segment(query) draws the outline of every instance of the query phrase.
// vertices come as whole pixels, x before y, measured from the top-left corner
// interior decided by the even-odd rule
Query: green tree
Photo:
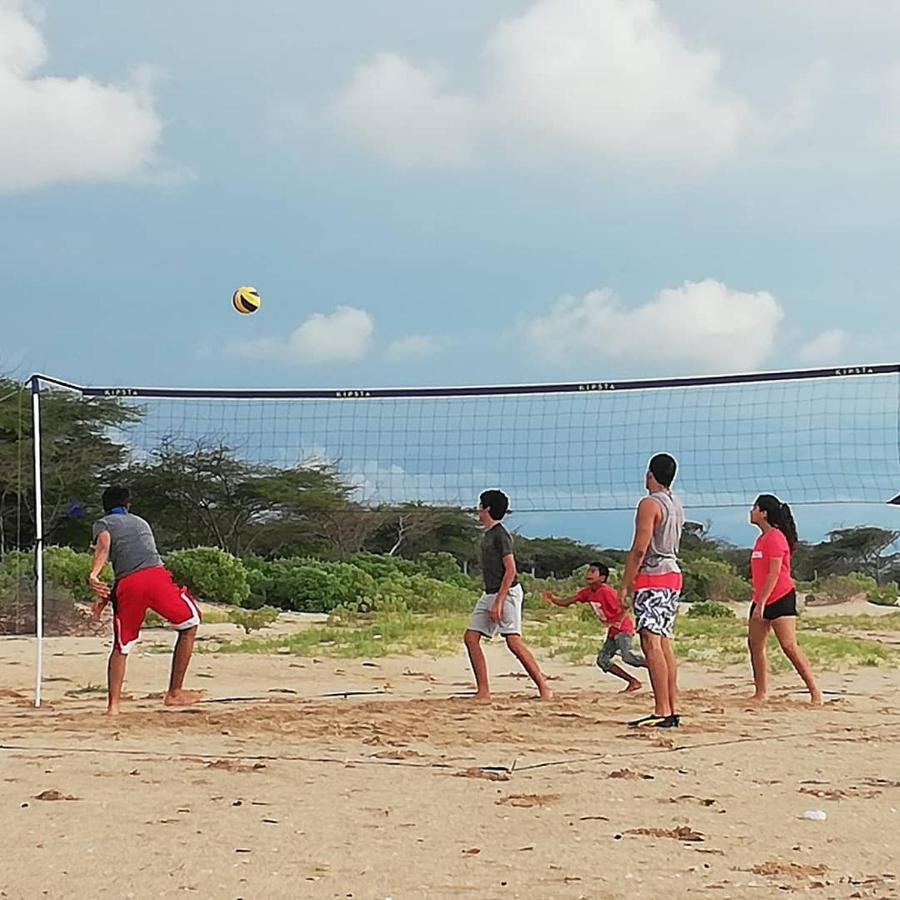
[[[141,419],[142,411],[117,399],[97,398],[86,399],[70,391],[44,389],[41,395],[41,419],[44,535],[47,543],[66,544],[84,548],[91,543],[91,515],[100,513],[100,494],[105,483],[126,464],[128,452],[126,444],[114,437]],[[0,552],[32,546],[35,530],[35,507],[30,386],[7,379],[0,379],[0,484]]]
[[[250,552],[268,553],[321,540],[322,519],[333,511],[349,509],[348,488],[328,465],[303,465],[284,470],[240,459],[226,444],[210,445],[198,440],[188,447],[167,438],[152,452],[150,461],[123,474],[132,491],[135,511],[150,519],[162,549],[202,546],[214,546],[238,556]]]
[[[480,526],[472,512],[456,507],[436,507],[418,503],[409,503],[396,506],[384,506],[374,511],[379,517],[378,526],[366,542],[365,549],[371,552],[415,560],[423,554],[439,551],[451,554],[462,564],[467,566],[476,562],[478,558],[478,543],[481,532]]]
[[[880,581],[890,573],[896,554],[888,555],[884,552],[895,543],[900,535],[900,531],[885,529],[874,526],[859,526],[854,528],[837,529],[829,532],[827,541],[812,545],[806,544],[798,547],[793,560],[795,573],[798,578],[808,581],[830,575],[843,575],[858,571]]]
[[[542,538],[527,538],[517,535],[515,541],[515,554],[519,570],[532,573],[539,578],[567,577],[574,571],[592,561],[603,562],[611,568],[621,564],[627,554],[623,551],[611,550],[600,550],[595,546],[571,539],[554,537]]]

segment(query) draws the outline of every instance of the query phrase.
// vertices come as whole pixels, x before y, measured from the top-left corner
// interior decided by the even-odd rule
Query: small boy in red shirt
[[[647,668],[646,659],[632,648],[632,639],[635,633],[635,625],[629,613],[620,601],[617,593],[607,582],[609,570],[604,563],[594,562],[589,565],[586,575],[586,587],[570,598],[560,599],[547,590],[542,594],[546,601],[560,607],[567,607],[576,603],[590,603],[596,614],[608,627],[607,638],[598,653],[596,664],[603,671],[614,675],[627,682],[623,692],[633,692],[641,689],[642,683],[612,661],[618,653],[626,664],[637,667]]]

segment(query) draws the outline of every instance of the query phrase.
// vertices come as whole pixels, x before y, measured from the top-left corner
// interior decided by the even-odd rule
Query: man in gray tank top
[[[677,663],[671,646],[682,585],[682,575],[677,558],[684,522],[684,513],[680,503],[670,490],[678,467],[675,459],[669,454],[659,453],[650,460],[645,482],[649,495],[640,501],[637,510],[634,538],[619,590],[620,598],[623,602],[633,588],[636,624],[649,671],[655,705],[654,714],[634,721],[632,725],[652,724],[664,728],[677,727],[680,723],[677,707]]]

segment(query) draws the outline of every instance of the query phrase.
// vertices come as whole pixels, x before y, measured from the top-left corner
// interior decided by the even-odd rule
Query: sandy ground
[[[103,696],[88,689],[103,682],[106,648],[96,637],[47,640],[45,708],[30,709],[33,644],[20,638],[0,641],[0,809],[6,853],[0,873],[0,897],[366,898],[541,898],[760,897],[809,892],[816,897],[900,897],[900,716],[896,709],[900,670],[872,669],[821,677],[830,701],[823,710],[810,708],[792,676],[777,676],[774,701],[764,710],[749,709],[746,671],[710,673],[689,664],[682,668],[684,726],[676,732],[627,728],[624,722],[649,710],[649,692],[622,696],[614,678],[550,659],[542,660],[558,696],[550,704],[537,703],[501,644],[488,648],[496,700],[480,706],[461,698],[470,685],[465,656],[368,661],[198,654],[190,678],[210,699],[189,710],[167,710],[149,694],[165,684],[168,658],[151,647],[170,638],[156,630],[132,657],[127,686],[135,698],[117,721],[102,716]],[[807,810],[825,811],[826,822],[804,819]]]

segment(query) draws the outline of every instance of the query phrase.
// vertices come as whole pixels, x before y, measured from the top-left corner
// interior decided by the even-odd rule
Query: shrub
[[[890,606],[900,606],[900,590],[896,583],[892,582],[884,585],[878,586],[870,592],[868,596],[869,602],[879,605]]]
[[[735,615],[734,610],[722,603],[714,601],[699,601],[691,604],[686,614],[692,618],[733,618]]]
[[[365,553],[358,553],[348,557],[347,562],[355,566],[368,574],[377,582],[399,574],[408,575],[415,574],[420,571],[415,562],[401,558]]]
[[[33,555],[22,551],[8,551],[0,561],[0,597],[13,592],[16,587],[17,581],[22,581],[28,579],[33,580]]]
[[[684,577],[683,597],[687,601],[737,601],[749,599],[751,592],[750,584],[745,578],[741,577],[729,563],[692,555],[684,560],[682,566]]]
[[[418,555],[417,562],[422,572],[433,579],[469,589],[477,589],[477,581],[463,572],[457,560],[452,554],[445,552],[427,552]]]
[[[231,605],[239,605],[249,598],[250,590],[246,569],[239,559],[217,548],[196,548],[172,552],[165,558],[166,565],[180,584],[185,584],[196,596]]]
[[[44,554],[44,573],[47,583],[62,589],[75,601],[84,602],[92,602],[94,597],[88,582],[93,560],[93,554],[86,552],[80,553],[68,547],[46,547]],[[101,578],[109,584],[112,580],[112,572],[107,564],[101,573]]]
[[[264,606],[257,609],[235,609],[230,612],[230,621],[243,628],[245,634],[249,634],[254,630],[262,629],[274,623],[279,618],[279,611],[269,606]]]
[[[330,612],[340,605],[352,607],[362,602],[370,602],[375,593],[375,578],[356,566],[346,563],[327,562],[314,560],[282,559],[271,563],[266,574],[265,595],[269,603],[281,609],[309,612]]]
[[[810,586],[810,590],[806,599],[808,604],[831,604],[845,602],[861,595],[868,597],[877,592],[879,587],[874,578],[856,573],[844,575],[831,575],[813,582]]]

